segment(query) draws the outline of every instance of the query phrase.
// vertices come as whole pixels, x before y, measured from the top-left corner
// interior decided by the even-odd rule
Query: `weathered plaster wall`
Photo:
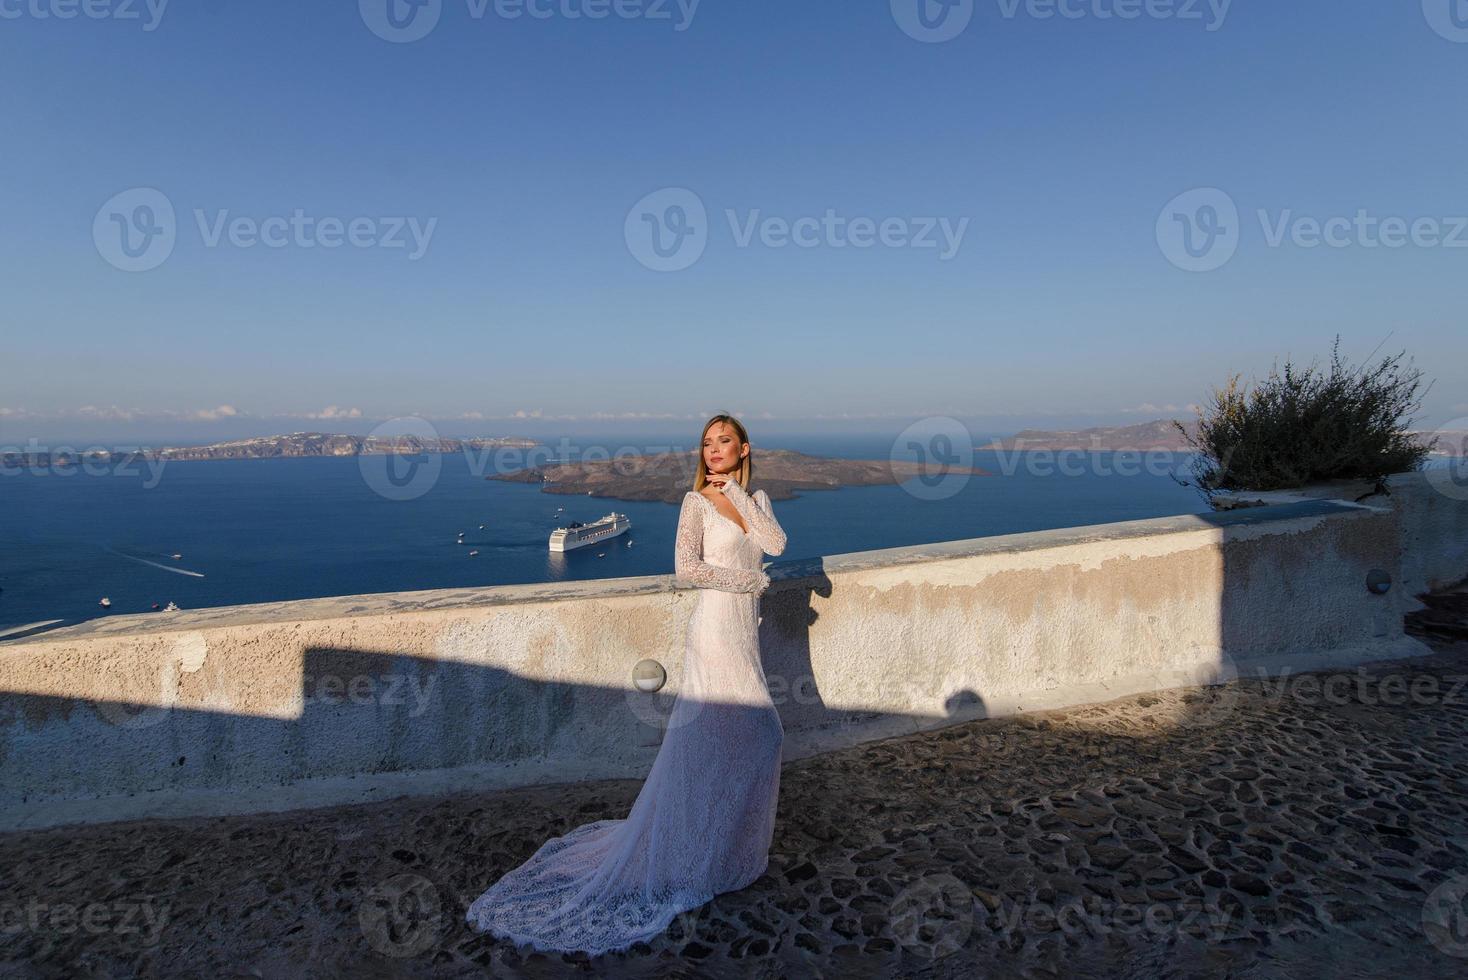
[[[670,575],[580,583],[347,597],[104,620],[0,644],[0,828],[146,816],[280,809],[463,789],[646,775],[678,686],[683,636],[697,593],[674,590]],[[786,728],[786,758],[970,718],[1107,700],[1139,691],[1210,682],[1247,670],[1353,663],[1418,651],[1401,632],[1401,614],[1416,605],[1411,591],[1468,577],[1468,507],[1421,483],[1378,507],[1306,498],[1262,508],[1015,535],[779,563],[761,606],[761,642],[767,679]],[[632,666],[647,657],[667,667],[669,684],[656,696],[633,689]],[[1368,593],[1364,578],[1374,567],[1389,571],[1398,584],[1384,597]]]

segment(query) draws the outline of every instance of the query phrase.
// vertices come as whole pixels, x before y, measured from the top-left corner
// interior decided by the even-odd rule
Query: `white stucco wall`
[[[466,789],[646,775],[680,676],[683,635],[697,593],[675,590],[670,575],[576,583],[347,597],[100,620],[0,644],[0,829],[136,817],[283,809]],[[1423,652],[1400,628],[1416,592],[1468,578],[1468,506],[1408,474],[1392,497],[1357,504],[1301,498],[1239,511],[1021,534],[774,564],[775,583],[762,599],[761,643],[767,677],[786,730],[786,758],[961,720],[1108,700],[1134,692],[1203,683],[1245,671],[1354,663]],[[665,665],[670,681],[658,696],[632,687],[633,666],[645,657]],[[1364,580],[1372,568],[1390,572],[1396,584],[1385,596],[1368,593]]]

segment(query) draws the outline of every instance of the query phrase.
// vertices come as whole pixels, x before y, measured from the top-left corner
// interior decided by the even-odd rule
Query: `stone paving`
[[[684,915],[653,942],[597,958],[540,954],[475,934],[461,922],[467,902],[551,836],[590,820],[625,816],[641,782],[605,782],[257,817],[133,823],[0,836],[0,976],[37,977],[806,977],[1468,977],[1468,591],[1439,595],[1411,627],[1437,651],[1432,657],[1327,675],[1249,677],[1219,687],[1128,698],[1104,705],[984,722],[875,743],[785,766],[770,871],[753,885]]]

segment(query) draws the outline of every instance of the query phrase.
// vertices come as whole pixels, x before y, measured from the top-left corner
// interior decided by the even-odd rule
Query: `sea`
[[[147,613],[170,602],[187,609],[342,595],[583,580],[670,573],[678,505],[545,493],[536,485],[485,479],[524,465],[524,453],[464,452],[392,464],[417,464],[383,482],[387,457],[330,457],[168,462],[143,465],[0,470],[0,633],[40,623],[56,626],[111,615]],[[781,560],[1208,511],[1199,491],[1187,485],[1193,458],[1190,454],[983,452],[974,453],[975,476],[935,470],[925,482],[808,492],[773,504],[789,541]],[[548,552],[549,533],[571,521],[592,522],[614,510],[631,517],[631,531],[615,540],[564,554]],[[888,459],[894,448],[890,437],[789,437],[769,447],[854,459]],[[640,439],[610,440],[602,434],[594,443],[655,452],[669,448]],[[573,439],[555,444],[586,453]]]

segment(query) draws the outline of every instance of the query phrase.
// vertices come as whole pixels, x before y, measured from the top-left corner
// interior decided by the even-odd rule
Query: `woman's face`
[[[724,473],[736,470],[749,449],[747,443],[740,444],[737,433],[727,423],[719,422],[710,427],[704,437],[702,450],[705,467],[709,472]]]

